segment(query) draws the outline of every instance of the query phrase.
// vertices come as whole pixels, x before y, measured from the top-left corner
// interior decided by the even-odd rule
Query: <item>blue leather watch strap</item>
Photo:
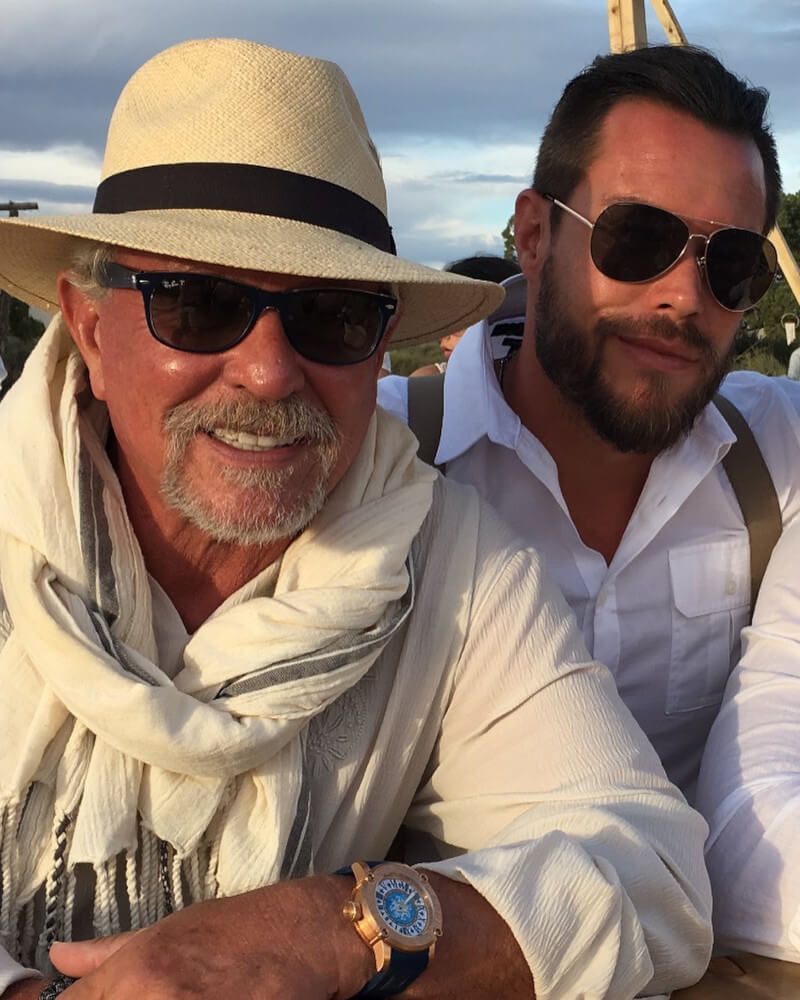
[[[397,950],[393,950],[388,967],[373,976],[354,997],[388,997],[400,993],[413,983],[416,979],[427,967],[429,954],[427,949],[414,952],[404,952]]]

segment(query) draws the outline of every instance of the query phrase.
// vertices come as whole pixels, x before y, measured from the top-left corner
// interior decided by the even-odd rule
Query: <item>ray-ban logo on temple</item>
[[[232,348],[248,335],[265,309],[275,309],[279,314],[284,332],[293,349],[308,360],[329,365],[348,365],[364,361],[375,352],[397,307],[397,300],[389,295],[357,289],[341,288],[303,288],[280,292],[274,292],[211,275],[176,272],[136,271],[112,262],[104,268],[103,284],[107,287],[140,291],[142,295],[149,330],[158,341],[177,350],[193,353],[219,353]]]
[[[594,223],[551,195],[543,193],[544,197],[591,229],[590,251],[593,262],[601,273],[614,280],[633,283],[647,282],[664,274],[682,259],[692,241],[699,240],[704,244],[697,263],[715,300],[726,310],[736,312],[743,311],[755,305],[770,288],[777,269],[777,253],[771,242],[758,232],[736,227],[722,226],[709,220],[685,219],[666,210],[639,202],[623,202],[610,204],[598,216]],[[691,232],[689,222],[702,222],[708,226],[720,226],[709,235]]]

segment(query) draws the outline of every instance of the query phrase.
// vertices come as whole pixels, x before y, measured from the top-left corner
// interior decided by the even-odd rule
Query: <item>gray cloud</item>
[[[335,60],[345,69],[361,99],[371,130],[387,133],[515,139],[538,134],[563,78],[564,49],[575,55],[569,69],[576,68],[608,44],[603,10],[587,19],[582,0],[521,6],[514,0],[498,0],[488,12],[485,5],[407,0],[401,17],[372,0],[303,0],[302,4],[273,0],[267,17],[261,3],[236,0],[222,7],[216,0],[194,0],[189,24],[182,6],[139,0],[135,21],[123,4],[106,9],[101,30],[96,23],[96,9],[74,1],[60,24],[16,10],[4,16],[0,87],[0,114],[4,123],[3,142],[16,147],[41,148],[55,142],[78,140],[100,150],[113,101],[130,73],[158,49],[194,35],[232,34]]]
[[[530,177],[525,175],[495,174],[456,172],[440,172],[432,175],[437,181],[460,184],[499,184],[508,183],[523,186],[530,182]]]
[[[0,182],[0,202],[8,200],[21,201],[37,201],[41,207],[48,203],[69,203],[79,205],[86,205],[87,210],[92,206],[95,192],[93,188],[73,185],[66,185],[12,178],[8,179],[2,178]]]
[[[107,5],[99,19],[95,0],[27,0],[4,9],[0,49],[0,148],[37,151],[58,144],[80,142],[101,154],[108,121],[116,96],[131,73],[156,51],[192,36],[234,35],[333,60],[343,66],[361,100],[368,123],[383,153],[402,156],[408,141],[512,143],[535,145],[565,81],[609,46],[605,4],[600,0],[495,0],[491,5],[475,0],[406,0],[402,7],[372,0],[230,0],[193,0],[191,7],[166,0],[138,0],[134,15],[130,5]],[[797,132],[797,55],[800,50],[800,4],[795,0],[737,0],[734,17],[729,0],[674,1],[689,40],[713,49],[733,70],[770,89],[775,131]],[[442,212],[441,191],[471,189],[478,198],[480,184],[522,188],[530,176],[492,172],[505,164],[487,163],[485,169],[443,171],[396,184],[390,194],[392,217],[404,255],[440,263],[479,250],[499,249],[499,234],[509,213],[500,205],[495,246],[485,246],[485,228],[450,236],[425,230],[424,223]],[[90,204],[92,191],[62,184],[41,185],[24,178],[8,179],[0,157],[0,196],[56,203]],[[659,24],[650,10],[648,21],[651,42],[664,41]]]
[[[63,7],[52,0],[33,0],[5,11],[0,55],[0,111],[3,143],[14,148],[42,148],[55,142],[80,141],[100,151],[108,119],[117,94],[130,73],[157,50],[191,36],[236,35],[337,61],[345,69],[362,101],[371,131],[389,135],[481,137],[491,141],[536,141],[565,80],[608,46],[605,4],[596,0],[550,0],[521,4],[514,0],[497,0],[489,6],[469,0],[406,0],[401,9],[371,0],[274,0],[266,7],[255,0],[194,0],[188,19],[185,5],[153,0],[138,0],[135,19],[126,5],[107,6],[99,24],[94,2],[75,0]],[[775,125],[788,124],[796,112],[794,98],[800,23],[797,0],[738,0],[735,19],[726,5],[687,3],[680,15],[689,38],[722,54],[734,68],[773,90]],[[649,29],[652,42],[664,39],[651,11]]]

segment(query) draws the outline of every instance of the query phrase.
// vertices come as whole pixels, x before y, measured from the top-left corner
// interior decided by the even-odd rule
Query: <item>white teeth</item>
[[[270,436],[256,435],[248,432],[234,431],[223,428],[214,428],[209,431],[211,436],[232,447],[244,450],[267,450],[292,444],[297,439],[291,438],[278,438]]]

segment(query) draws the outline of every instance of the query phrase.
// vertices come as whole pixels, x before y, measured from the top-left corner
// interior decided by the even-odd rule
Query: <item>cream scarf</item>
[[[366,674],[413,604],[413,574],[408,551],[431,505],[435,473],[416,460],[416,440],[398,423],[378,410],[357,459],[315,522],[284,552],[272,597],[257,597],[220,609],[190,638],[180,672],[172,680],[157,666],[147,571],[126,516],[120,488],[101,444],[103,429],[87,410],[84,369],[60,317],[55,318],[31,357],[20,381],[0,407],[0,589],[7,608],[0,623],[0,871],[1,875],[0,934],[11,953],[25,954],[22,938],[31,933],[34,894],[45,889],[46,915],[39,953],[56,934],[69,935],[76,863],[88,863],[95,871],[95,933],[109,933],[119,924],[114,888],[124,876],[133,927],[157,918],[167,905],[182,905],[185,885],[193,898],[230,894],[313,870],[308,779],[304,753],[305,724]]]

